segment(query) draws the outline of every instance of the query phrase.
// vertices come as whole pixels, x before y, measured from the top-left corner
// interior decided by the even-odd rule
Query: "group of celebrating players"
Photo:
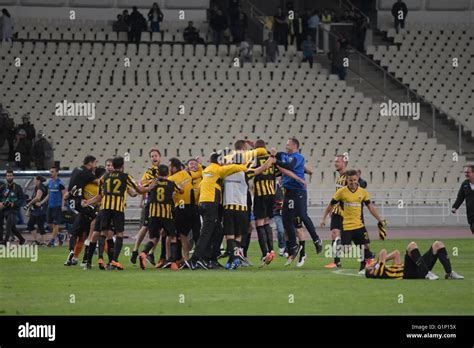
[[[302,266],[306,257],[303,224],[311,237],[318,255],[322,250],[322,242],[307,211],[307,197],[305,173],[312,173],[299,149],[299,140],[292,138],[287,140],[285,152],[278,152],[273,147],[269,152],[264,141],[237,140],[233,150],[215,152],[210,155],[208,167],[204,167],[196,157],[184,163],[176,158],[169,159],[167,165],[163,164],[159,149],[153,148],[148,152],[151,164],[138,183],[124,171],[124,158],[117,157],[106,160],[105,167],[98,166],[95,156],[86,156],[81,167],[74,169],[68,188],[63,197],[75,213],[66,266],[76,265],[80,254],[85,246],[83,261],[85,269],[90,269],[97,249],[99,269],[123,270],[124,266],[119,261],[124,239],[126,196],[142,195],[140,227],[130,259],[133,264],[138,263],[144,271],[150,263],[156,268],[185,269],[234,269],[252,264],[247,256],[252,228],[250,215],[253,210],[258,240],[262,255],[260,268],[269,264],[277,257],[273,247],[273,231],[271,225],[277,189],[281,187],[283,194],[281,214],[284,228],[286,267],[298,258],[298,266]],[[438,279],[431,271],[438,258],[445,269],[447,279],[464,279],[453,271],[444,244],[436,241],[423,257],[414,243],[408,244],[404,267],[400,262],[399,252],[382,250],[376,260],[369,248],[370,240],[364,223],[363,212],[364,205],[378,222],[379,236],[385,240],[387,222],[381,218],[365,189],[361,187],[360,173],[354,170],[347,170],[347,157],[338,154],[333,162],[339,174],[336,183],[336,192],[320,220],[320,226],[324,227],[327,216],[331,216],[331,232],[334,261],[325,268],[341,268],[341,256],[353,243],[363,250],[359,272],[369,278],[415,278]],[[154,251],[158,244],[162,244],[159,261],[155,262]],[[148,232],[149,240],[140,251],[140,246]],[[224,267],[217,261],[224,257],[228,258]],[[225,252],[220,251],[224,238],[226,245]],[[51,168],[52,174],[57,175],[57,168]],[[385,263],[391,260],[395,263],[390,266]],[[103,260],[107,252],[108,264]]]

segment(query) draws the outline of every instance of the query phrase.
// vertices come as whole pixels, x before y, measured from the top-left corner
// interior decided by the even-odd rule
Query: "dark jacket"
[[[457,210],[461,206],[464,201],[466,201],[466,206],[467,216],[470,217],[474,217],[474,191],[471,189],[469,180],[465,180],[461,185],[461,186],[458,192],[457,198],[454,204],[453,203],[453,208]]]
[[[126,22],[122,20],[118,20],[113,23],[113,31],[116,32],[128,32],[128,26]]]
[[[10,185],[6,183],[0,186],[0,200],[4,205],[3,211],[18,210],[19,209],[24,198],[23,191],[20,185],[19,185],[14,182]]]
[[[162,22],[164,17],[164,16],[161,10],[159,8],[158,11],[158,22]],[[148,19],[149,21],[153,21],[153,12],[156,10],[154,9],[150,9],[150,11],[148,13]]]
[[[140,12],[136,11],[130,14],[130,25],[131,31],[143,31],[147,29],[147,24],[145,18]]]
[[[34,140],[36,137],[36,131],[32,123],[23,123],[19,125],[18,126],[16,132],[17,130],[17,132],[22,129],[25,130],[26,134],[26,137],[30,146],[32,145]]]
[[[213,30],[218,31],[224,31],[228,26],[226,17],[223,15],[217,15],[213,16],[210,22],[210,25]]]

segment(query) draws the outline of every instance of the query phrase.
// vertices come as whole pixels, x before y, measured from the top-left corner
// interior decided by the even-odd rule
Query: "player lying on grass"
[[[441,263],[446,273],[445,278],[456,280],[464,279],[465,278],[452,270],[451,263],[444,244],[439,241],[435,241],[427,252],[422,256],[415,242],[409,243],[406,250],[404,264],[401,264],[400,253],[397,249],[388,254],[387,249],[382,249],[379,254],[376,262],[366,267],[365,274],[367,278],[392,279],[423,279],[436,280],[440,278],[431,271],[439,258]],[[392,261],[391,265],[386,264],[388,261]]]

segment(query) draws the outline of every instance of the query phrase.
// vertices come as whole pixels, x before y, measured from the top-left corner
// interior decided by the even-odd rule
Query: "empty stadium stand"
[[[470,97],[473,93],[473,83],[474,27],[457,27],[436,25],[431,27],[411,26],[397,34],[394,29],[388,29],[388,37],[393,39],[395,45],[387,46],[370,46],[367,52],[370,55],[384,67],[412,89],[435,105],[446,114],[468,130],[474,133],[474,101]]]
[[[453,162],[451,151],[399,118],[379,116],[379,105],[317,65],[311,70],[292,49],[281,56],[277,64],[264,66],[260,47],[256,46],[255,62],[238,68],[232,65],[236,46],[204,46],[152,44],[128,45],[121,43],[16,42],[12,50],[3,46],[0,52],[0,77],[3,86],[0,97],[19,121],[22,114],[30,112],[38,129],[43,129],[54,143],[56,159],[61,159],[61,166],[76,167],[85,153],[94,153],[103,160],[115,154],[130,154],[129,172],[140,176],[147,164],[147,149],[158,144],[165,158],[176,156],[185,159],[197,155],[206,156],[213,150],[231,146],[235,139],[245,137],[266,139],[269,144],[283,150],[287,138],[293,134],[302,140],[302,150],[311,165],[317,169],[310,188],[332,188],[334,184],[333,157],[338,153],[348,153],[352,166],[362,169],[372,188],[455,188],[465,159],[461,156],[458,162]],[[55,116],[55,105],[64,101],[95,103],[95,120],[89,120],[85,117]],[[21,68],[13,67],[14,57],[22,58]],[[124,58],[130,58],[131,67],[124,67]],[[295,105],[295,114],[289,114],[289,105]],[[178,113],[182,104],[185,114]]]

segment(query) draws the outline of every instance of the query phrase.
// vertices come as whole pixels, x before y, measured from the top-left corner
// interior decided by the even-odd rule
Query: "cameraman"
[[[0,187],[0,210],[2,210],[2,214],[6,221],[6,235],[4,240],[3,235],[3,229],[0,230],[0,243],[5,244],[9,241],[11,234],[13,234],[18,237],[20,241],[20,245],[24,244],[26,241],[16,228],[16,220],[20,207],[20,203],[23,199],[23,191],[21,187],[14,182],[14,175],[12,170],[6,170],[6,177],[7,183]],[[3,224],[3,217],[2,222]]]

